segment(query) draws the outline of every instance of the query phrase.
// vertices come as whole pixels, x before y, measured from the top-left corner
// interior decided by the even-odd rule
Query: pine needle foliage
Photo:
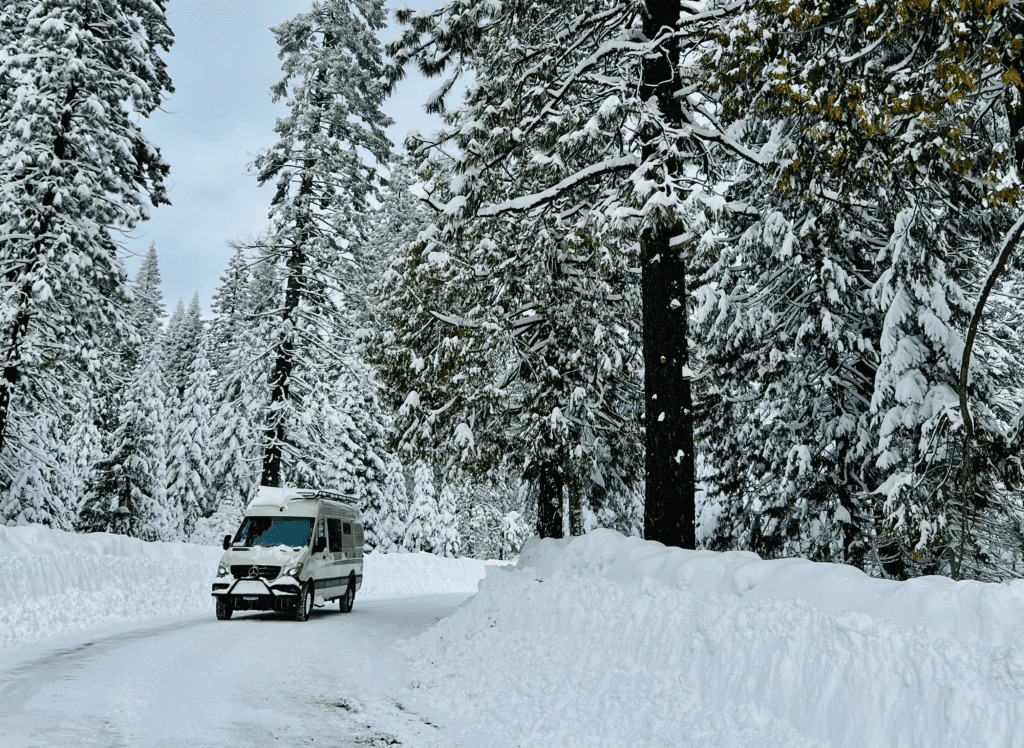
[[[0,9],[0,266],[0,450],[7,436],[13,398],[22,380],[40,380],[25,392],[35,396],[56,388],[42,383],[71,381],[73,369],[95,372],[103,335],[113,333],[127,337],[131,328],[125,316],[127,279],[110,231],[133,228],[148,216],[148,206],[167,202],[164,184],[168,169],[157,148],[144,137],[136,115],[147,116],[173,88],[161,55],[173,43],[162,3],[151,0],[12,0]]]

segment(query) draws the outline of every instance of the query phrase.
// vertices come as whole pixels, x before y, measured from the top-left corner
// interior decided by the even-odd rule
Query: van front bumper
[[[213,583],[211,594],[228,602],[234,610],[290,610],[294,608],[299,598],[300,584],[294,577],[284,577],[270,582],[261,578],[234,579],[230,582],[225,581]]]

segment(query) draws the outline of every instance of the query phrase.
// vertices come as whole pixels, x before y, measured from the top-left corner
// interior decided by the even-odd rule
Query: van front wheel
[[[341,613],[347,613],[351,612],[353,606],[355,593],[354,586],[351,580],[350,580],[345,593],[340,599],[340,609]]]
[[[296,612],[296,621],[301,622],[307,621],[313,608],[314,600],[314,594],[312,580],[304,585],[301,591],[299,600],[297,601]]]
[[[219,596],[216,600],[216,616],[218,620],[227,620],[231,618],[233,611],[233,607],[229,599],[224,596]]]

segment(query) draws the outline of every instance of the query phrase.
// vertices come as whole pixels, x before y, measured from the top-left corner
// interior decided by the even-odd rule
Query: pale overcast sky
[[[267,90],[282,77],[275,40],[268,28],[310,8],[310,0],[171,0],[166,14],[177,39],[166,58],[175,89],[162,111],[141,122],[144,131],[170,164],[169,195],[172,205],[155,208],[149,221],[140,224],[124,244],[136,255],[143,255],[152,240],[156,243],[162,277],[164,301],[169,314],[180,297],[186,305],[197,291],[204,315],[210,313],[210,300],[231,254],[227,241],[252,239],[264,225],[273,185],[257,188],[255,178],[245,169],[257,152],[274,144],[274,119],[287,113],[284,103],[272,105]],[[429,133],[437,129],[440,121],[423,113],[422,104],[437,83],[410,74],[384,108],[397,123],[388,133],[398,149],[410,128]],[[415,9],[436,7],[443,0],[403,0]],[[133,279],[139,265],[137,256],[127,259],[128,273]],[[384,43],[398,34],[394,26],[380,34]]]

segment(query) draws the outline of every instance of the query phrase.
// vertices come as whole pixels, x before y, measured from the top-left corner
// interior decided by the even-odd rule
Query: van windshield
[[[237,532],[233,544],[237,546],[247,547],[260,546],[270,547],[281,545],[297,547],[307,545],[310,540],[313,523],[313,518],[247,517]]]

